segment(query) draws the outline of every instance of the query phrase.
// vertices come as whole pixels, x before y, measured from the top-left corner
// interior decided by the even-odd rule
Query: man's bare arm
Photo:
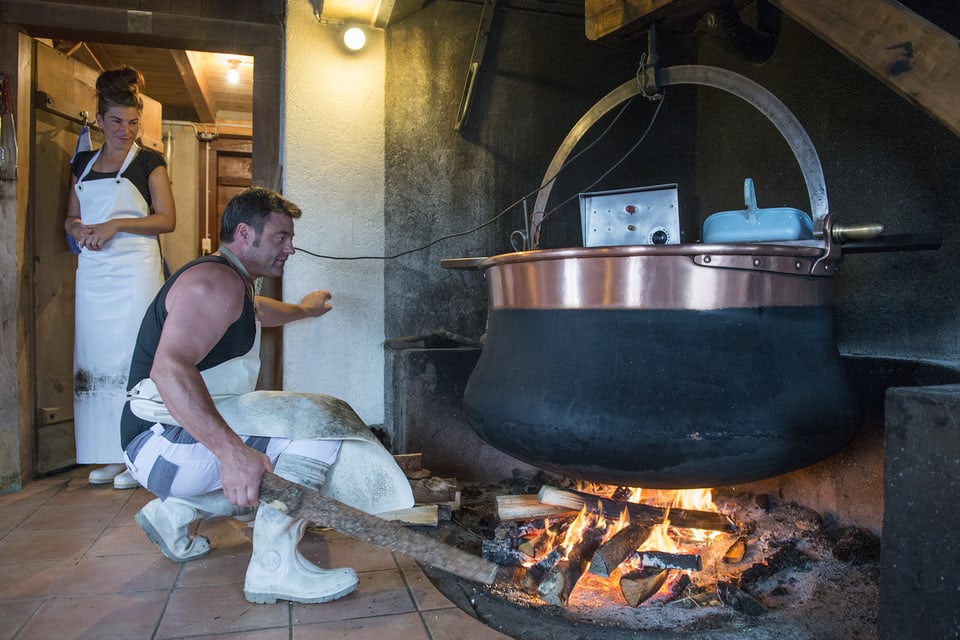
[[[166,303],[168,312],[150,374],[171,414],[194,438],[213,452],[220,461],[223,490],[229,501],[240,506],[253,506],[257,504],[260,479],[264,471],[272,469],[268,457],[246,446],[219,414],[196,366],[223,336],[227,328],[241,315],[246,287],[235,271],[223,265],[209,263],[194,267],[181,275],[168,292]]]
[[[257,296],[256,300],[259,312],[259,316],[262,326],[269,327],[281,326],[290,322],[302,319],[321,316],[331,310],[332,306],[330,302],[331,296],[328,291],[319,290],[309,293],[297,304],[283,302],[263,296]]]

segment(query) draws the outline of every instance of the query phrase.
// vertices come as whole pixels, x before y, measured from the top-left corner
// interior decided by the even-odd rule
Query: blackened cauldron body
[[[491,301],[484,349],[465,389],[464,404],[468,422],[482,439],[504,452],[546,470],[601,483],[658,488],[684,488],[726,486],[774,476],[817,462],[840,450],[854,436],[858,418],[857,401],[835,346],[831,305],[832,278],[770,271],[781,263],[805,274],[817,257],[803,249],[774,246],[682,245],[672,246],[537,251],[487,258],[483,265]]]

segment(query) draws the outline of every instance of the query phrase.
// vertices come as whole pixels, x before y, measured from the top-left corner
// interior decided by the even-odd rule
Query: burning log
[[[541,583],[554,566],[559,562],[563,555],[563,548],[558,546],[550,551],[548,554],[528,569],[521,580],[521,587],[527,593],[532,595],[537,593]]]
[[[700,556],[696,554],[685,554],[671,553],[652,550],[637,552],[638,557],[638,563],[644,567],[698,571],[702,570],[702,561]]]
[[[528,562],[532,559],[525,554],[513,548],[509,539],[495,539],[491,540],[487,539],[482,541],[481,556],[483,560],[487,560],[501,566],[506,566],[513,567],[522,566],[524,562]]]
[[[557,563],[543,580],[538,589],[537,593],[547,604],[562,606],[566,604],[576,584],[587,569],[590,561],[602,541],[604,531],[593,527],[588,527],[583,531],[581,539],[575,543],[568,553],[566,558]]]
[[[545,504],[535,495],[502,495],[496,497],[496,505],[497,515],[500,521],[540,519],[547,518],[574,517],[580,509],[572,509]]]
[[[564,490],[544,485],[538,494],[539,502],[579,511],[585,507],[589,511],[595,513],[599,511],[605,517],[613,519],[619,518],[622,511],[626,509],[633,523],[650,525],[662,522],[667,517],[668,511],[671,523],[674,527],[722,531],[728,533],[738,533],[738,527],[728,516],[718,513],[679,508],[669,509],[637,503],[618,501],[572,490]]]
[[[590,572],[606,578],[650,536],[650,527],[637,524],[630,524],[623,528],[599,548],[593,556],[590,566]]]
[[[668,576],[667,580],[658,592],[646,600],[646,604],[654,606],[666,604],[675,600],[682,595],[692,582],[687,572],[673,571]]]
[[[670,571],[651,567],[647,567],[631,572],[621,577],[620,584],[621,591],[628,605],[634,607],[645,601],[658,591],[665,582]]]
[[[538,557],[544,552],[553,536],[548,530],[544,530],[533,537],[522,542],[517,548],[517,550],[531,557]]]

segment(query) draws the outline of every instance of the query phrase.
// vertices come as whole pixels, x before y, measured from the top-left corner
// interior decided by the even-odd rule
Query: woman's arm
[[[172,232],[176,225],[176,214],[174,198],[168,174],[165,166],[158,166],[149,174],[148,183],[153,211],[152,215],[140,218],[119,218],[110,220],[101,224],[116,226],[111,236],[119,232],[124,232],[145,235],[153,235]]]
[[[72,237],[82,246],[82,236],[84,233],[79,202],[75,189],[76,181],[76,176],[71,176],[71,180],[69,192],[66,216],[64,224],[65,230]]]

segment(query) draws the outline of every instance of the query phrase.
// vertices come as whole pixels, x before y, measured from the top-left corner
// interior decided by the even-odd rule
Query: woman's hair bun
[[[124,66],[120,68],[102,72],[97,79],[96,86],[98,101],[98,112],[104,113],[109,106],[128,106],[142,109],[142,99],[139,94],[143,89],[145,84],[143,75],[137,70],[129,66]]]

